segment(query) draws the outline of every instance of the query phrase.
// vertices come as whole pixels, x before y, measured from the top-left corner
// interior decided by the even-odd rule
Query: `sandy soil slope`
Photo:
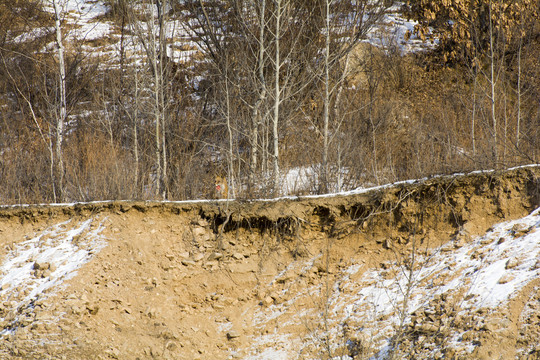
[[[494,359],[540,359],[540,211],[540,167],[532,166],[501,172],[489,172],[435,178],[332,196],[261,201],[169,203],[107,202],[84,204],[8,207],[0,208],[0,359],[260,359],[383,358],[394,354],[399,358]]]

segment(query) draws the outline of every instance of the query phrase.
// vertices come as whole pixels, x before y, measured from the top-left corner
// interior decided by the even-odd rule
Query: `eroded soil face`
[[[539,206],[539,168],[530,167],[497,174],[489,173],[431,179],[420,183],[407,183],[353,195],[268,202],[160,203],[101,203],[54,207],[3,208],[0,212],[0,258],[5,262],[21,254],[24,240],[27,247],[47,243],[59,251],[68,245],[59,242],[64,238],[75,250],[72,256],[82,263],[73,275],[60,278],[64,281],[40,292],[38,283],[54,277],[60,269],[68,269],[69,260],[47,259],[38,252],[24,260],[29,265],[31,286],[4,284],[1,290],[0,325],[4,329],[0,344],[0,358],[133,359],[251,359],[326,358],[345,355],[359,360],[378,353],[383,340],[366,330],[368,325],[349,313],[362,310],[359,298],[352,298],[370,284],[366,278],[370,271],[382,269],[388,281],[404,269],[416,269],[410,259],[428,257],[446,243],[448,253],[466,246],[495,223],[523,217]],[[501,308],[466,311],[460,307],[468,293],[459,290],[431,296],[401,324],[390,323],[380,328],[400,344],[401,358],[519,358],[538,359],[540,355],[540,281],[532,280]],[[385,324],[393,315],[373,312],[371,323]],[[536,226],[515,230],[525,235],[538,231]],[[452,282],[452,267],[447,271],[440,282]],[[487,256],[477,247],[473,256]],[[395,313],[404,307],[396,302]],[[339,301],[351,298],[348,304]]]

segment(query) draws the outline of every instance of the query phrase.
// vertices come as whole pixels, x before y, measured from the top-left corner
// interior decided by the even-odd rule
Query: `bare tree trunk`
[[[490,42],[490,76],[491,94],[490,99],[491,105],[492,127],[493,135],[492,133],[493,142],[492,147],[493,159],[496,167],[498,167],[498,143],[497,128],[496,105],[496,98],[495,87],[496,83],[495,74],[495,66],[494,43],[493,25],[492,12],[492,3],[490,0],[489,5],[489,20]]]
[[[227,192],[227,200],[231,195],[234,199],[235,195],[235,186],[234,165],[233,140],[233,136],[231,123],[230,102],[230,96],[228,82],[229,82],[228,75],[228,68],[227,66],[225,76],[225,80],[226,112],[226,120],[228,136],[228,178],[229,190],[232,190],[232,195],[230,191]]]
[[[66,105],[66,79],[64,53],[64,49],[61,28],[61,10],[58,3],[58,0],[53,0],[53,4],[55,15],[55,26],[57,51],[58,55],[59,85],[60,94],[59,115],[57,112],[56,121],[56,131],[55,154],[56,159],[55,170],[55,182],[54,201],[64,201],[63,185],[64,179],[64,166],[62,150],[63,144],[63,139],[64,125],[67,114]]]
[[[155,29],[154,1],[150,1],[151,9],[151,15],[148,22],[149,26],[148,31],[150,51],[148,53],[153,73],[153,83],[154,118],[155,156],[155,173],[154,194],[156,198],[160,196],[162,190],[161,186],[162,180],[161,144],[161,130],[160,101],[159,97],[161,84],[160,81],[161,80],[158,61],[158,53]]]
[[[322,177],[319,192],[325,194],[328,190],[328,171],[329,133],[329,119],[330,97],[330,18],[330,0],[326,0],[325,5],[325,29],[324,76],[324,89],[323,112],[323,138]]]
[[[380,185],[378,166],[378,159],[375,122],[373,116],[373,111],[375,95],[376,88],[378,84],[368,80],[369,104],[368,113],[369,111],[369,118],[371,129],[373,159],[372,160],[372,166],[377,185]],[[374,74],[373,69],[371,69],[371,74]]]
[[[477,79],[477,75],[476,64],[474,65],[474,69],[473,78],[474,76],[473,85],[473,105],[471,121],[471,139],[472,143],[473,157],[477,156],[476,155],[476,138],[475,134],[476,118],[476,95]]]
[[[516,135],[516,148],[520,149],[519,148],[520,142],[520,137],[521,113],[521,80],[522,66],[521,61],[522,53],[523,39],[520,33],[520,40],[518,50],[518,67],[517,90],[517,112]],[[523,30],[523,19],[521,22],[521,27]]]
[[[257,169],[258,161],[258,137],[259,131],[262,121],[262,114],[261,107],[265,100],[267,91],[265,78],[264,75],[265,53],[266,52],[264,39],[266,23],[265,19],[266,9],[266,0],[260,0],[260,7],[259,31],[258,44],[258,63],[257,76],[259,84],[259,96],[253,108],[251,136],[251,155],[249,181],[249,187],[253,186],[254,182],[254,177]]]
[[[265,174],[269,171],[269,142],[270,144],[269,137],[269,116],[270,118],[269,114],[267,118],[263,118],[263,125],[262,142],[261,146],[262,150],[261,165],[261,171],[264,175]]]
[[[134,97],[134,108],[132,117],[132,121],[133,143],[133,153],[135,162],[134,183],[135,192],[138,193],[139,191],[139,161],[138,132],[138,113],[140,97],[139,90],[139,78],[138,74],[137,69],[134,69],[135,88]]]
[[[283,0],[275,0],[276,7],[275,12],[275,59],[274,90],[274,107],[272,127],[273,143],[273,192],[274,196],[277,196],[279,192],[280,175],[279,170],[279,142],[278,125],[280,113],[281,92],[280,85],[281,62],[280,51],[281,22],[281,18],[283,9]]]
[[[156,4],[158,11],[159,37],[158,36],[159,48],[159,76],[160,80],[159,95],[160,104],[159,104],[161,123],[161,141],[162,171],[162,193],[160,194],[162,199],[166,199],[168,195],[168,177],[167,170],[168,166],[166,134],[166,118],[167,120],[166,111],[167,113],[166,104],[166,94],[165,69],[164,65],[167,58],[166,25],[166,20],[165,13],[167,5],[167,0],[157,0]]]
[[[503,87],[504,92],[503,97],[504,110],[503,108],[503,112],[504,119],[503,146],[503,150],[502,159],[501,161],[503,165],[505,164],[507,156],[507,144],[508,134],[507,136],[508,130],[508,120],[507,103],[508,105],[507,87],[505,84]]]
[[[340,115],[341,99],[349,69],[349,62],[351,53],[356,46],[371,27],[375,25],[382,16],[386,8],[392,4],[376,1],[371,4],[364,2],[357,2],[353,4],[347,1],[331,0],[324,0],[324,27],[325,45],[323,54],[324,58],[322,73],[324,83],[322,131],[323,143],[321,183],[318,192],[327,192],[330,187],[330,146],[338,134],[344,120]],[[332,14],[340,14],[349,12],[348,20],[343,20]],[[373,120],[370,112],[370,121],[373,126]],[[332,110],[332,98],[334,103]],[[342,170],[338,168],[338,173]]]
[[[166,141],[166,115],[164,71],[164,64],[166,57],[166,41],[164,8],[167,2],[158,0],[152,2],[151,16],[149,22],[149,35],[150,39],[149,44],[150,48],[149,55],[154,78],[153,79],[154,104],[155,138],[156,176],[155,181],[155,196],[164,199],[167,197],[165,185],[167,176]],[[156,39],[156,30],[155,26],[156,16],[154,12],[154,4],[157,8],[158,34]]]
[[[167,138],[166,134],[167,128],[167,106],[166,97],[167,81],[165,81],[166,72],[167,50],[166,17],[168,2],[167,0],[147,0],[146,4],[150,6],[150,12],[146,21],[147,28],[145,30],[137,20],[131,22],[132,29],[146,52],[146,56],[152,73],[151,85],[147,87],[153,91],[152,98],[154,126],[154,138],[155,176],[153,180],[153,195],[157,198],[165,199],[167,196],[167,169],[168,165],[167,144]]]

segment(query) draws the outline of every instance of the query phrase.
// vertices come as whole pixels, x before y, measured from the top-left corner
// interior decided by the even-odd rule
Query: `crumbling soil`
[[[0,340],[0,359],[200,359],[264,358],[264,352],[271,349],[279,355],[280,344],[257,343],[258,336],[285,333],[303,344],[292,358],[326,358],[324,339],[306,339],[314,328],[325,328],[324,311],[330,290],[347,267],[357,263],[361,269],[355,277],[395,260],[397,254],[426,251],[451,241],[466,242],[500,222],[525,216],[540,205],[540,167],[526,167],[502,172],[484,172],[401,183],[354,194],[325,197],[302,197],[272,201],[149,202],[105,202],[52,206],[13,206],[0,209],[0,259],[4,258],[17,244],[69,219],[75,224],[89,219],[102,224],[106,245],[69,280],[39,296],[16,316],[10,313],[24,293],[0,299],[0,326],[7,331]],[[540,359],[540,281],[532,280],[504,309],[485,311],[457,317],[459,303],[443,296],[433,298],[429,305],[414,314],[411,323],[401,333],[400,342],[410,358],[430,358],[435,346],[443,358],[507,359],[511,358]],[[331,351],[360,359],[372,354],[365,339],[359,338],[359,324],[341,324],[344,345]],[[258,319],[261,309],[290,301],[294,299],[295,313],[312,312],[305,322],[286,321],[288,314],[275,319]],[[474,352],[448,346],[444,328],[460,329],[468,343],[474,343]],[[319,285],[320,293],[306,294],[305,288]],[[44,276],[47,269],[39,272],[35,276]]]

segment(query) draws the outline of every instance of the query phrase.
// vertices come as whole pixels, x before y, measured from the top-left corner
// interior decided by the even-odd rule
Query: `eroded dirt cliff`
[[[325,197],[304,197],[271,201],[167,202],[105,202],[64,205],[16,206],[0,208],[0,256],[4,280],[0,293],[0,358],[131,359],[228,359],[350,358],[361,359],[394,351],[416,358],[540,358],[540,280],[531,278],[506,304],[496,307],[463,307],[471,294],[457,286],[447,291],[436,291],[412,309],[413,287],[430,280],[432,289],[454,282],[456,262],[403,288],[401,300],[395,302],[393,314],[373,308],[369,316],[353,317],[367,305],[360,302],[362,289],[396,279],[401,272],[417,273],[429,268],[428,259],[447,259],[459,249],[467,249],[471,260],[488,259],[497,241],[474,242],[475,236],[485,234],[495,224],[524,217],[540,206],[540,167],[533,166],[504,171],[439,177]],[[539,224],[513,228],[516,239],[537,232]],[[71,270],[70,259],[51,255],[54,249],[81,265]],[[382,271],[382,278],[369,278],[373,270]],[[528,267],[540,275],[540,262]],[[521,257],[521,263],[507,265],[510,270],[526,262]],[[20,279],[17,283],[13,268],[18,266]],[[401,312],[397,322],[388,320]]]

